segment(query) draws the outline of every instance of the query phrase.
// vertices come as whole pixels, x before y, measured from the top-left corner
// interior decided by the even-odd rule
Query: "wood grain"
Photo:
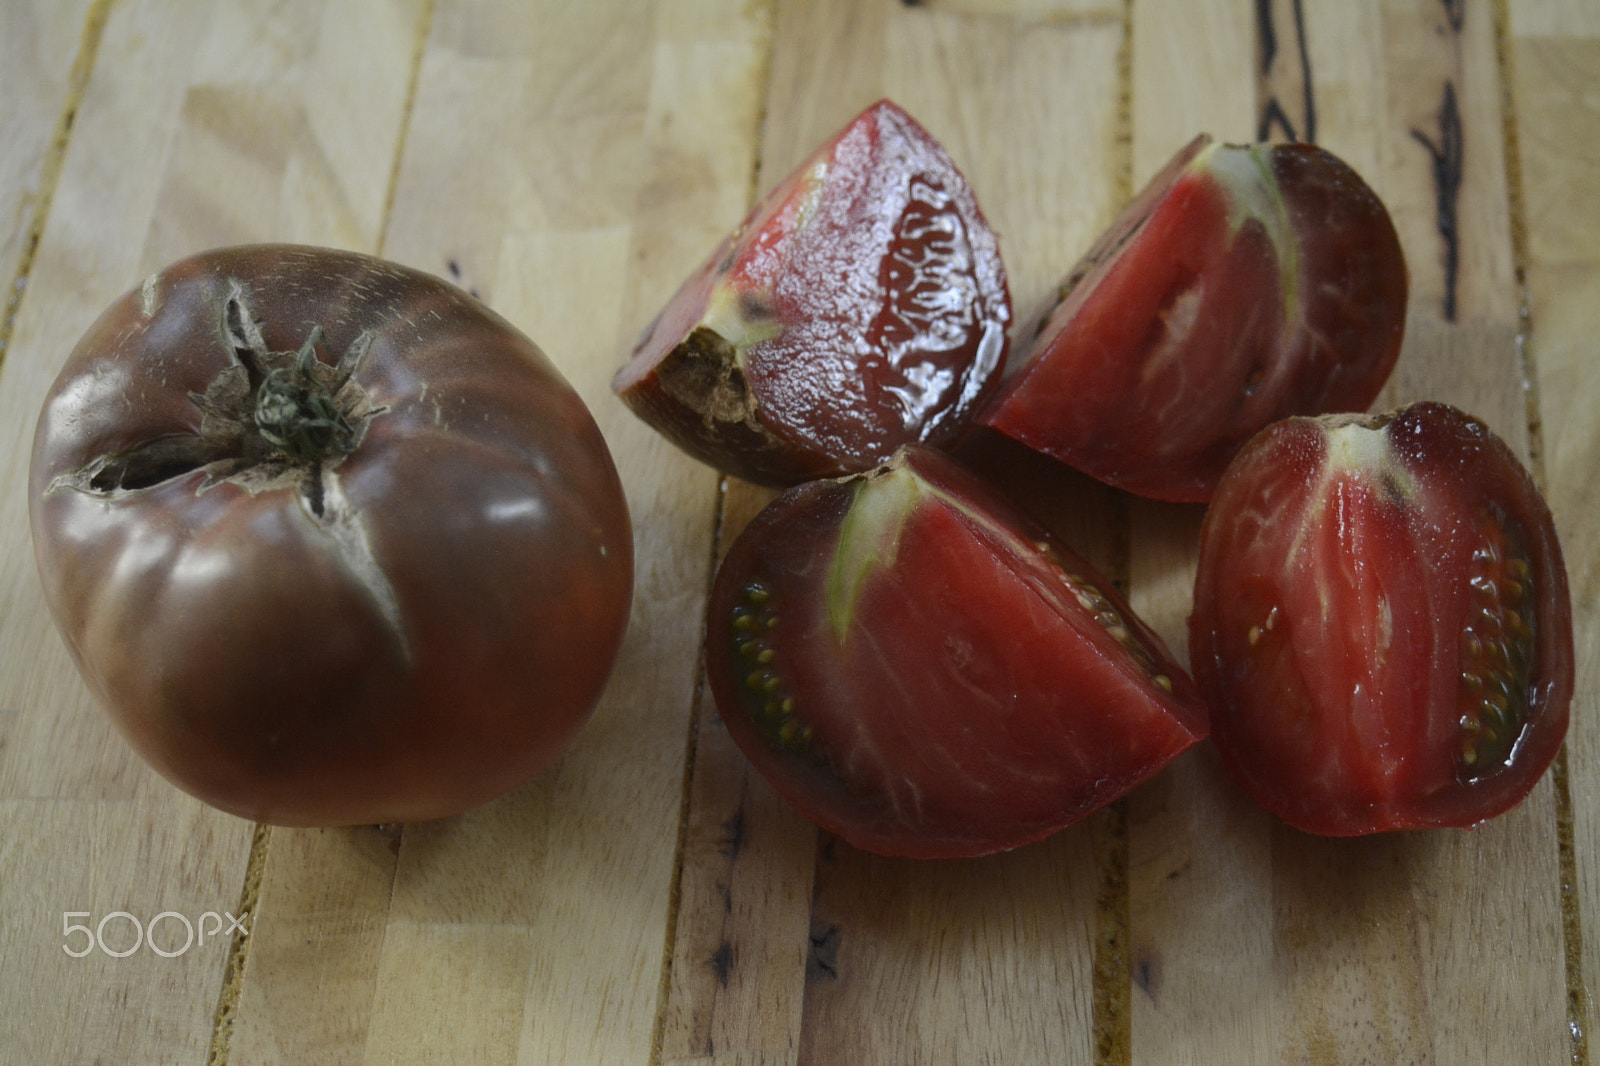
[[[1588,1064],[1600,916],[1600,542],[1592,530],[1600,449],[1594,308],[1600,304],[1600,8],[1590,0],[628,0],[242,0],[238,3],[0,0],[0,282],[12,284],[0,333],[0,970],[0,1060],[61,1063],[596,1063],[743,1066],[855,1063],[1274,1064]],[[1274,823],[1226,780],[1209,748],[1197,748],[1128,799],[1043,843],[978,862],[919,863],[865,855],[811,828],[748,768],[700,687],[704,598],[718,556],[773,493],[719,477],[676,451],[621,407],[607,384],[640,331],[720,236],[817,143],[882,95],[903,104],[949,148],[1001,237],[1023,339],[1069,267],[1142,182],[1199,130],[1230,140],[1311,135],[1355,166],[1389,203],[1412,269],[1407,344],[1381,405],[1434,396],[1473,410],[1527,457],[1546,488],[1567,553],[1577,621],[1578,689],[1564,763],[1520,809],[1478,830],[1351,841],[1313,840]],[[382,252],[471,289],[540,343],[589,403],[616,457],[634,519],[638,583],[629,634],[612,683],[581,739],[553,770],[513,794],[459,818],[426,825],[264,832],[195,803],[143,768],[91,704],[48,620],[31,567],[24,482],[36,409],[70,346],[102,307],[152,269],[202,246],[288,239]],[[1182,652],[1201,509],[1135,501],[996,440],[977,439],[963,456],[1004,487],[1047,481],[1039,516],[1125,585],[1136,607]],[[250,901],[249,938],[216,937],[180,955],[67,956],[63,914],[234,912]],[[108,946],[126,945],[132,928],[119,917],[104,927]]]
[[[1135,799],[1135,980],[1147,961],[1160,984],[1136,999],[1135,1061],[1181,1061],[1196,1045],[1195,1026],[1212,1052],[1237,1062],[1556,1062],[1565,1053],[1561,915],[1554,796],[1547,784],[1520,811],[1475,832],[1331,844],[1274,825],[1239,801],[1207,758],[1169,787]],[[1334,33],[1329,17],[1305,20],[1321,142],[1359,167],[1390,204],[1411,268],[1413,290],[1407,342],[1384,405],[1425,397],[1445,399],[1483,416],[1526,455],[1526,428],[1519,400],[1514,284],[1493,23],[1486,5],[1469,5],[1458,27],[1444,4],[1340,5],[1343,26],[1380,25],[1379,34]],[[1135,531],[1134,603],[1178,638],[1187,603],[1182,591],[1183,544],[1160,539],[1174,527],[1163,509],[1141,505]],[[1515,976],[1503,975],[1488,944],[1511,939],[1540,946]],[[1196,806],[1233,827],[1217,855],[1193,839]],[[1231,926],[1242,954],[1220,982],[1217,919]],[[1509,1035],[1504,1020],[1532,1011],[1531,1031]],[[1327,69],[1339,91],[1324,100],[1318,75]],[[1483,876],[1483,870],[1517,868],[1514,882]],[[1217,883],[1243,873],[1244,884],[1219,893]],[[1147,1030],[1153,1036],[1146,1059],[1140,1043]]]
[[[363,69],[379,55],[357,36],[307,53],[338,9],[311,5],[128,5],[110,11],[83,98],[74,102],[72,138],[59,176],[0,379],[4,466],[0,471],[0,596],[6,667],[0,674],[0,705],[6,708],[0,769],[0,806],[7,829],[0,892],[8,914],[0,950],[7,961],[0,998],[6,1004],[0,1046],[22,1061],[202,1061],[208,1050],[229,954],[228,940],[208,942],[168,959],[143,948],[127,958],[64,955],[63,911],[88,911],[90,923],[121,909],[144,923],[169,910],[196,922],[204,912],[236,911],[252,834],[250,825],[198,805],[142,768],[92,708],[48,620],[32,574],[23,483],[34,416],[47,385],[82,330],[119,293],[173,255],[278,232],[287,202],[299,213],[343,217],[347,190],[367,177],[383,195],[401,108],[389,104],[391,141],[363,160],[341,160],[336,179],[317,186],[293,182],[293,158],[317,153],[314,130],[335,138],[362,121],[343,100],[305,88],[320,67]],[[226,98],[229,130],[245,131],[246,139],[218,145],[206,124]],[[111,926],[131,938],[133,927],[120,917]],[[368,213],[367,243],[374,243],[376,214]],[[179,192],[185,187],[205,190],[202,200]],[[228,90],[215,88],[220,71],[229,75]],[[302,225],[301,238],[320,236]]]
[[[48,199],[58,178],[71,115],[92,68],[104,20],[102,11],[90,20],[91,0],[57,3],[46,0],[18,1],[7,8],[5,32],[0,38],[0,98],[7,102],[0,114],[0,195],[0,284],[6,285],[0,303],[0,359],[4,356],[15,309],[48,208]]]
[[[742,882],[755,881],[756,904],[698,933],[698,950],[674,967],[674,1003],[686,1002],[710,960],[719,980],[715,1003],[760,1001],[761,990],[782,990],[771,1014],[746,1008],[743,1017],[778,1021],[757,1034],[696,1031],[710,1062],[721,1048],[760,1050],[766,1061],[888,1061],[901,1054],[915,1061],[1093,1061],[1095,900],[1101,863],[1091,826],[1017,855],[979,863],[917,864],[868,856],[828,837],[809,855],[813,831],[792,819],[771,817],[771,793],[743,769],[719,725],[702,725],[691,825],[737,827],[738,847],[694,837],[685,855],[684,886],[715,883],[744,909],[751,906]],[[1114,90],[1123,31],[1120,20],[1088,19],[1037,25],[941,7],[915,11],[890,3],[780,4],[760,178],[763,189],[776,183],[809,150],[863,107],[886,95],[907,108],[944,143],[978,189],[1004,245],[1017,305],[1037,306],[1111,214],[1117,96]],[[732,485],[721,538],[730,540],[768,493]],[[1071,165],[1050,170],[1018,165],[1052,142],[1083,146]],[[1040,979],[1077,989],[1046,1012],[1017,1008]],[[744,850],[744,833],[758,825],[779,836],[763,850]],[[1032,87],[1065,71],[1069,80],[1060,95],[1039,95]],[[752,956],[775,967],[753,987],[748,969]],[[981,79],[991,91],[978,98],[955,89]],[[795,894],[796,876],[816,879],[811,894]],[[982,949],[997,940],[1017,945],[1004,953]],[[720,983],[726,973],[744,983],[732,990]],[[1073,105],[1084,98],[1101,101],[1097,109]],[[787,874],[790,890],[772,889]],[[772,947],[769,930],[786,938]]]
[[[1510,6],[1510,56],[1517,151],[1514,188],[1521,215],[1527,325],[1524,341],[1533,372],[1539,468],[1564,547],[1575,608],[1576,686],[1568,747],[1564,813],[1570,822],[1571,843],[1563,858],[1568,1007],[1575,1057],[1590,1055],[1589,1033],[1597,1018],[1592,996],[1600,984],[1600,945],[1593,931],[1600,916],[1600,827],[1594,814],[1600,805],[1600,605],[1600,543],[1593,520],[1600,508],[1594,472],[1600,463],[1600,429],[1594,415],[1594,397],[1600,394],[1600,373],[1594,357],[1595,308],[1600,297],[1600,205],[1593,193],[1600,155],[1600,10],[1593,5],[1514,2]]]

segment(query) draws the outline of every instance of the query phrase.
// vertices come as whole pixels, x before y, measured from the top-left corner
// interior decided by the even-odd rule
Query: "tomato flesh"
[[[1550,516],[1531,480],[1506,446],[1479,422],[1445,405],[1424,402],[1384,416],[1286,420],[1258,436],[1231,466],[1205,519],[1189,642],[1197,681],[1212,707],[1214,740],[1228,768],[1263,806],[1298,828],[1330,836],[1477,823],[1519,804],[1553,760],[1565,734],[1573,679],[1570,606],[1564,567]]]
[[[1058,302],[1011,377],[978,416],[978,421],[1119,488],[1160,499],[1205,502],[1232,456],[1258,429],[1289,415],[1362,410],[1374,399],[1395,364],[1403,334],[1408,279],[1398,239],[1382,203],[1350,168],[1326,151],[1307,145],[1241,147],[1217,144],[1202,136],[1185,148],[1158,174],[1065,282]]]
[[[901,443],[948,444],[961,431],[1005,359],[1010,301],[997,243],[965,179],[937,141],[895,104],[883,100],[860,114],[791,173],[708,258],[649,327],[612,386],[630,407],[686,451],[726,472],[773,485],[861,471],[885,461]]]
[[[784,494],[746,527],[719,571],[711,599],[706,656],[712,689],[730,732],[755,765],[796,808],[825,828],[870,851],[921,857],[977,855],[1018,846],[1058,830],[1123,794],[1206,735],[1205,713],[1191,681],[1154,634],[1088,564],[939,454],[913,446],[877,471],[859,477],[806,484]]]

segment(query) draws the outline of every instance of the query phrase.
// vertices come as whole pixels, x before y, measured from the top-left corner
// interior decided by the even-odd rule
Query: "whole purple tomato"
[[[90,689],[137,751],[160,773],[206,802],[244,817],[290,826],[416,821],[455,814],[512,790],[550,763],[572,740],[602,692],[626,626],[632,590],[631,526],[607,445],[582,401],[533,343],[471,296],[427,274],[354,253],[265,244],[212,251],[171,265],[113,304],[80,341],[48,396],[35,434],[30,481],[32,536],[46,600]]]

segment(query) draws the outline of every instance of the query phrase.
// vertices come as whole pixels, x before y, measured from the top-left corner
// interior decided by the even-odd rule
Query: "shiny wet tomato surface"
[[[868,108],[794,170],[709,257],[653,322],[612,385],[633,410],[690,453],[724,471],[773,486],[857,472],[883,462],[903,443],[949,444],[961,430],[1005,359],[1011,303],[997,243],[966,180],[938,142],[902,109],[885,100]]]

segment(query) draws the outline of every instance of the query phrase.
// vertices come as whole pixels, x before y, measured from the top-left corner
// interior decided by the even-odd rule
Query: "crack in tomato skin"
[[[279,489],[294,490],[305,513],[326,538],[382,618],[404,663],[412,662],[412,643],[392,580],[374,555],[370,532],[362,512],[348,500],[335,468],[362,445],[371,422],[390,409],[375,405],[366,389],[354,379],[368,358],[374,338],[371,329],[360,331],[331,368],[316,356],[326,337],[320,325],[313,325],[298,350],[273,352],[251,308],[243,282],[229,281],[220,316],[221,342],[233,361],[218,372],[204,391],[188,395],[201,416],[197,433],[153,436],[115,455],[102,455],[51,482],[48,492],[69,488],[94,496],[111,497],[156,488],[201,470],[205,476],[193,490],[197,497],[224,483],[235,485],[252,495]],[[159,283],[149,279],[141,289],[141,303],[152,306]]]
[[[366,360],[373,338],[370,330],[359,333],[331,368],[316,357],[325,333],[315,324],[297,351],[271,352],[250,307],[242,283],[230,281],[220,316],[221,341],[233,360],[214,376],[203,392],[191,392],[188,399],[201,414],[197,432],[152,436],[116,453],[102,454],[53,480],[48,492],[69,487],[92,495],[111,496],[156,487],[202,469],[206,475],[195,491],[199,495],[223,483],[235,484],[253,495],[281,487],[295,487],[315,518],[323,518],[323,502],[331,492],[327,480],[338,463],[361,446],[370,423],[389,409],[375,405],[366,390],[353,379]],[[148,279],[140,293],[145,301],[152,300],[153,282]]]

